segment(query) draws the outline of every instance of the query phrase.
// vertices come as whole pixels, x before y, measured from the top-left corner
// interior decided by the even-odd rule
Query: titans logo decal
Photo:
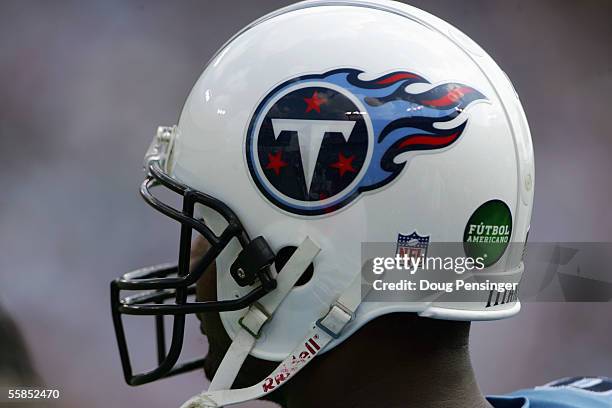
[[[252,117],[247,134],[245,152],[250,173],[259,190],[275,205],[291,213],[303,215],[319,215],[333,212],[347,205],[364,192],[381,188],[396,178],[407,164],[406,160],[396,160],[397,156],[404,152],[443,149],[459,140],[468,120],[450,129],[433,124],[451,121],[473,102],[486,100],[485,96],[471,87],[456,83],[433,85],[419,75],[408,72],[394,72],[369,81],[359,79],[361,71],[354,69],[338,69],[319,75],[303,76],[287,81],[270,92],[258,106]],[[405,88],[416,83],[421,84],[419,93],[411,93]]]

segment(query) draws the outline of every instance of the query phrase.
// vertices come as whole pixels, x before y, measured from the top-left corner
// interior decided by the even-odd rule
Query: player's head
[[[480,258],[488,281],[519,282],[524,266],[509,242],[525,242],[530,222],[534,172],[530,134],[520,102],[505,74],[479,46],[449,24],[413,7],[389,1],[314,1],[301,2],[265,16],[238,33],[213,57],[189,95],[177,126],[160,128],[146,157],[147,177],[140,191],[151,206],[182,224],[178,266],[148,268],[129,274],[112,284],[113,314],[126,380],[135,385],[199,366],[199,361],[176,367],[187,314],[210,312],[232,342],[212,382],[212,391],[191,400],[192,405],[233,403],[267,395],[295,378],[295,374],[319,356],[360,335],[360,329],[384,316],[400,313],[451,321],[491,320],[511,316],[521,307],[514,293],[491,302],[491,291],[466,300],[416,287],[408,298],[380,297],[365,271],[373,258],[406,253],[418,257],[433,251],[434,242],[456,243],[464,256]],[[150,373],[132,375],[120,314],[174,316],[171,346],[159,352],[159,367]],[[227,391],[247,355],[274,363],[275,368],[251,388]],[[153,187],[165,187],[183,197],[182,209],[173,209],[153,195]],[[192,265],[189,256],[193,229],[209,242],[208,250]],[[208,300],[194,303],[191,299],[197,280],[213,285],[199,291]],[[145,294],[121,301],[121,290],[146,290]],[[408,315],[406,325],[421,323]]]

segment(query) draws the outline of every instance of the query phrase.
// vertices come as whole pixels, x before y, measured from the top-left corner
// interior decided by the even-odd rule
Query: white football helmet
[[[309,0],[281,9],[250,24],[228,41],[212,59],[188,96],[177,126],[160,129],[146,157],[147,176],[141,192],[151,205],[182,224],[180,257],[178,267],[149,268],[129,274],[112,283],[113,313],[126,379],[130,384],[139,384],[199,366],[196,362],[173,368],[180,353],[185,314],[218,310],[225,328],[234,341],[209,389],[184,406],[220,406],[255,398],[275,389],[320,352],[330,350],[370,320],[391,312],[413,312],[426,317],[456,320],[488,320],[513,316],[521,307],[515,295],[495,304],[489,300],[462,302],[361,302],[362,243],[391,242],[410,238],[422,242],[462,242],[479,232],[466,228],[471,218],[504,217],[506,241],[524,242],[528,232],[533,200],[534,160],[529,129],[521,104],[508,78],[485,51],[455,27],[423,11],[398,2],[379,0]],[[171,350],[162,350],[158,370],[132,376],[120,314],[175,315]],[[259,358],[281,362],[277,371],[258,385],[242,390],[227,390],[248,353]],[[188,302],[194,283],[213,260],[217,270],[217,302]],[[488,265],[487,272],[518,283],[524,267],[519,257],[510,257],[505,247]],[[192,228],[203,234],[212,245],[202,262],[189,273],[189,249]],[[161,184],[185,197],[182,210],[174,210],[151,195],[149,188]],[[120,290],[154,290],[143,295],[121,299]]]

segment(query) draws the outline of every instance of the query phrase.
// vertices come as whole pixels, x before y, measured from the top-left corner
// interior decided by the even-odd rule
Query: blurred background
[[[0,135],[2,159],[0,179],[0,306],[12,316],[23,334],[33,366],[43,384],[63,392],[58,406],[91,408],[137,406],[173,407],[204,387],[203,373],[195,373],[132,389],[123,382],[109,310],[109,281],[124,272],[151,263],[175,260],[179,233],[175,225],[146,206],[138,194],[142,158],[158,124],[175,124],[184,99],[211,55],[235,32],[254,19],[291,1],[160,1],[146,0],[64,1],[0,0]],[[609,103],[612,92],[612,1],[415,0],[410,3],[449,21],[481,44],[510,76],[523,102],[531,126],[536,157],[536,197],[530,241],[612,241],[612,218],[609,210],[612,199],[612,140]],[[472,348],[474,365],[484,393],[502,393],[569,375],[612,375],[612,304],[541,304],[527,303],[518,318],[473,326]],[[135,330],[138,358],[153,358],[153,322]],[[21,354],[9,322],[0,340],[4,363]],[[206,342],[192,321],[186,353],[204,353]],[[250,403],[243,406],[271,407],[265,403]]]

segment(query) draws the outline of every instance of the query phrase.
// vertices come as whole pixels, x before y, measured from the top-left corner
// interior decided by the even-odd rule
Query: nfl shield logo
[[[420,236],[416,231],[409,235],[398,234],[396,252],[396,254],[403,258],[405,254],[410,258],[426,257],[429,243],[430,239],[430,236]]]

